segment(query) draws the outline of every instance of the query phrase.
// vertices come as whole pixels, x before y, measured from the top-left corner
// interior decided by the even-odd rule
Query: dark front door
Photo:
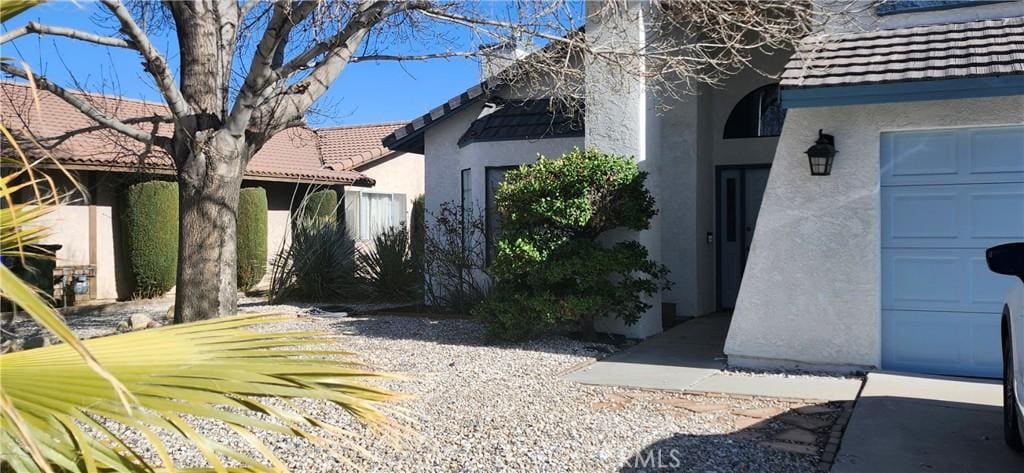
[[[717,184],[718,200],[717,238],[718,244],[718,283],[719,307],[726,309],[734,308],[738,293],[758,214],[769,173],[769,168],[765,166],[735,167],[719,167]]]

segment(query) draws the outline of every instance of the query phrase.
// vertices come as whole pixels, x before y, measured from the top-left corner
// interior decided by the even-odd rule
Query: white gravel
[[[561,379],[559,374],[602,353],[597,346],[557,336],[518,345],[497,345],[486,343],[481,326],[468,320],[439,320],[402,316],[364,316],[306,315],[277,329],[321,329],[339,334],[339,347],[357,353],[363,361],[378,370],[408,375],[408,379],[385,382],[384,386],[413,396],[399,405],[415,419],[415,434],[396,447],[361,429],[359,442],[376,458],[347,455],[362,470],[383,472],[602,471],[803,472],[817,469],[819,456],[785,452],[759,445],[760,438],[735,432],[733,410],[793,406],[774,399],[711,398],[575,384]],[[355,469],[330,457],[323,449],[292,439],[261,433],[263,438],[295,472],[335,472]],[[707,404],[728,404],[727,410],[700,413],[665,407],[664,399],[673,396]],[[352,425],[346,413],[332,406],[308,403],[309,413],[342,425]],[[196,449],[177,443],[171,453],[186,464],[199,465],[202,461]],[[240,442],[222,426],[206,425],[199,428],[233,445]],[[247,306],[244,310],[301,313],[309,310],[293,306]],[[68,318],[73,327],[84,321],[88,331],[105,324],[84,315]],[[770,421],[765,429],[782,430],[783,425]]]

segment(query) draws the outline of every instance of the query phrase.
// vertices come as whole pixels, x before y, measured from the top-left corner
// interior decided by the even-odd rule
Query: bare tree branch
[[[136,23],[127,8],[118,0],[101,0],[104,5],[113,13],[122,26],[122,30],[135,44],[134,48],[142,55],[146,62],[146,69],[155,79],[157,86],[175,117],[180,120],[189,115],[189,107],[176,83],[173,75],[168,66],[167,62],[151,43],[147,35]]]
[[[260,0],[249,0],[240,7],[240,13],[238,17],[243,18],[257,5],[262,1]]]
[[[149,133],[120,121],[85,101],[80,99],[65,89],[53,83],[43,76],[33,74],[31,78],[39,88],[49,91],[100,124],[111,129],[144,143],[153,143],[156,137]],[[0,69],[4,72],[29,81],[29,73],[9,63],[0,63]]]
[[[9,32],[0,37],[0,45],[24,35],[33,33],[44,35],[62,36],[78,40],[95,43],[102,45],[123,48],[134,49],[135,45],[131,42],[123,39],[109,36],[103,36],[70,28],[40,24],[36,22],[29,22],[25,26]]]
[[[478,57],[485,55],[479,52],[459,51],[446,52],[417,55],[398,55],[374,54],[352,57],[350,63],[366,62],[371,61],[419,61],[439,59],[447,59],[459,57]]]
[[[248,126],[249,120],[265,90],[279,78],[274,71],[275,63],[280,61],[283,57],[285,45],[293,27],[308,17],[314,10],[317,2],[305,1],[285,4],[281,3],[275,4],[272,16],[256,49],[247,75],[229,116],[226,121],[225,130],[234,135],[240,135]]]

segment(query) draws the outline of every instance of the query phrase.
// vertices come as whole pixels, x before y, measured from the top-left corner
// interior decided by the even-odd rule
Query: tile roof
[[[568,114],[553,110],[549,100],[526,100],[524,101],[514,101],[498,104],[491,104],[470,126],[458,142],[459,146],[464,146],[474,142],[481,142],[511,140],[531,140],[563,137],[584,136],[584,121],[581,113]]]
[[[354,170],[359,167],[370,163],[391,154],[393,152],[382,145],[382,139],[407,123],[404,122],[388,123],[320,128],[315,130],[319,138],[321,155],[324,163],[334,169],[343,170]]]
[[[122,171],[144,169],[155,172],[170,172],[174,166],[171,157],[162,149],[154,147],[147,150],[144,144],[101,126],[55,95],[41,90],[38,95],[39,107],[38,112],[29,87],[24,84],[0,81],[0,121],[18,136],[26,137],[25,129],[31,130],[35,138],[56,158],[69,167]],[[298,182],[323,182],[359,185],[373,185],[373,180],[355,171],[330,169],[324,166],[320,154],[317,134],[313,130],[297,127],[278,132],[251,160],[246,169],[246,177],[252,179]],[[138,100],[95,94],[75,92],[77,96],[118,119],[170,114],[165,105]],[[148,130],[157,125],[157,135],[171,136],[174,126],[169,123],[133,125]]]
[[[395,151],[401,150],[422,153],[423,149],[422,133],[427,128],[447,118],[466,107],[484,98],[501,84],[495,79],[487,79],[452,98],[402,127],[398,128],[392,133],[383,139],[384,146]]]
[[[787,65],[781,81],[783,89],[859,85],[909,81],[948,79],[1024,74],[1024,16],[963,23],[913,27],[859,33],[811,36],[803,41]]]

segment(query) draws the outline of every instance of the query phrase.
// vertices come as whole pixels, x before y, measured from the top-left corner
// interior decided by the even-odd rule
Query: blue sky
[[[309,116],[310,123],[319,126],[399,121],[415,118],[478,82],[479,68],[477,62],[467,59],[452,59],[420,62],[351,63],[321,102],[322,115]],[[34,72],[44,74],[58,84],[97,92],[116,93],[129,97],[160,101],[160,96],[140,66],[141,60],[135,52],[91,44],[65,38],[28,35],[5,45],[0,56],[21,58],[26,61]],[[8,21],[7,27],[18,27],[33,20],[46,24],[72,27],[88,31],[114,33],[109,23],[96,23],[99,7],[87,2],[56,1],[39,6]],[[170,31],[150,37],[153,42],[167,57],[172,64],[176,64],[174,34]],[[70,70],[78,82],[76,86]]]

